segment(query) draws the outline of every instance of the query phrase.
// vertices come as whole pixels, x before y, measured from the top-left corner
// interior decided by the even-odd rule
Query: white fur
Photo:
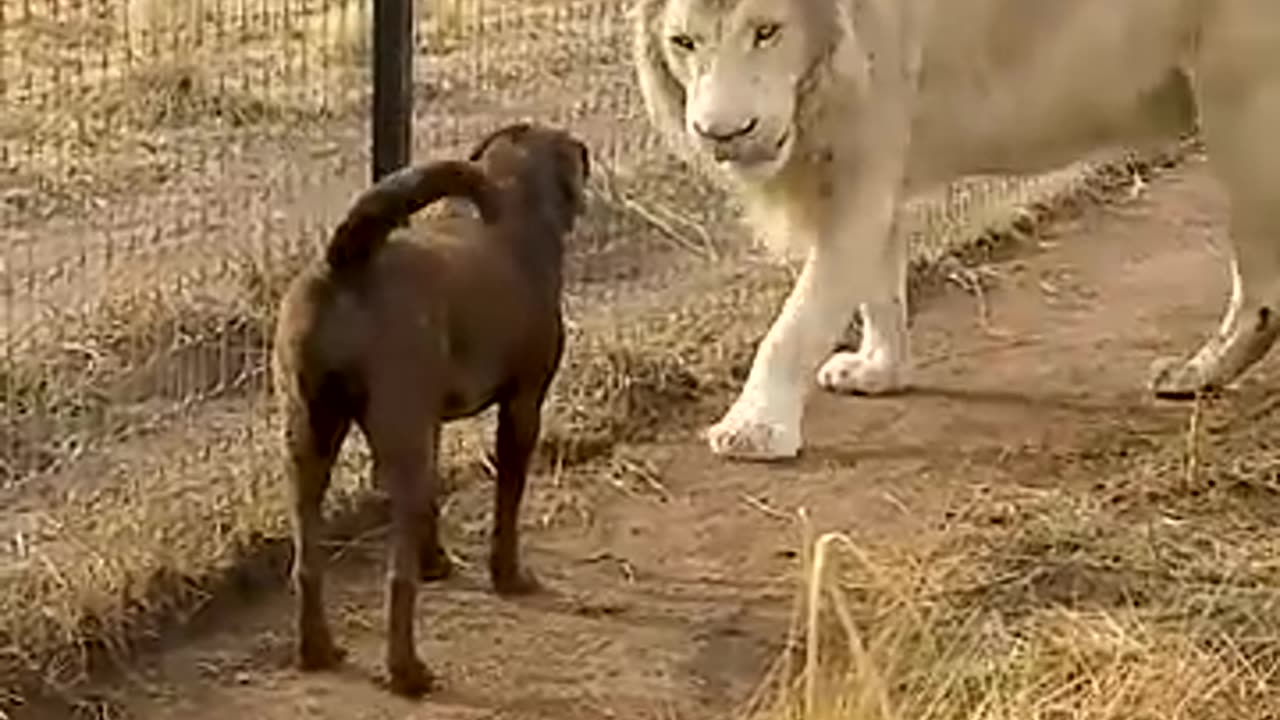
[[[910,362],[905,303],[906,249],[892,227],[901,200],[919,189],[979,173],[1023,174],[1055,169],[1102,147],[1146,148],[1201,126],[1213,167],[1232,198],[1233,294],[1219,329],[1189,361],[1164,361],[1153,370],[1152,389],[1161,396],[1183,395],[1229,383],[1265,355],[1280,329],[1280,149],[1270,141],[1280,122],[1280,3],[1275,0],[1078,0],[1048,3],[974,0],[638,0],[635,10],[635,55],[639,81],[651,118],[686,160],[726,181],[746,202],[751,223],[773,246],[806,252],[804,270],[762,344],[738,400],[706,436],[713,451],[724,456],[757,459],[792,457],[800,451],[804,400],[814,380],[830,391],[872,393],[900,390],[909,383]],[[854,309],[861,310],[864,332],[861,348],[825,359]],[[724,129],[751,128],[728,139]]]

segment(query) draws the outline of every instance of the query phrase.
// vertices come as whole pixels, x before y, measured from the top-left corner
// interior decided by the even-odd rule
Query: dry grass
[[[1280,548],[1273,531],[1280,509],[1275,477],[1280,465],[1280,433],[1257,420],[1258,408],[1272,412],[1266,398],[1253,398],[1220,412],[1213,445],[1205,450],[1197,482],[1188,486],[1183,472],[1188,460],[1182,438],[1171,438],[1151,454],[1120,465],[1092,488],[1026,491],[977,489],[972,505],[960,508],[943,538],[904,551],[862,547],[839,533],[808,541],[805,618],[796,625],[794,644],[806,657],[791,656],[775,675],[781,691],[753,717],[858,720],[1165,720],[1274,717],[1280,699],[1280,577],[1274,559]]]

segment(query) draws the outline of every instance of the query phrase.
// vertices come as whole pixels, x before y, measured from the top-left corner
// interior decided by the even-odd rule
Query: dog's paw
[[[894,363],[882,353],[871,353],[842,351],[834,354],[821,366],[816,377],[818,386],[829,392],[843,394],[879,395],[902,391],[907,385],[907,371],[899,364]]]
[[[706,430],[705,437],[712,452],[727,459],[758,461],[785,460],[798,456],[801,444],[800,421],[786,421],[758,413],[743,412],[735,406],[717,423]]]
[[[401,661],[389,661],[387,666],[388,672],[388,687],[394,694],[409,698],[417,698],[429,693],[434,684],[434,677],[422,661],[415,657],[411,657]]]
[[[347,656],[347,651],[334,643],[327,634],[319,637],[304,637],[297,647],[297,664],[299,669],[305,672],[323,671],[333,669],[343,664]]]
[[[422,582],[431,582],[444,580],[453,575],[454,569],[452,560],[443,547],[437,546],[423,548],[421,554],[420,571],[419,575]]]
[[[495,570],[491,572],[491,581],[494,589],[497,594],[504,597],[515,597],[532,595],[541,592],[543,588],[538,578],[526,569],[513,568],[506,570]]]

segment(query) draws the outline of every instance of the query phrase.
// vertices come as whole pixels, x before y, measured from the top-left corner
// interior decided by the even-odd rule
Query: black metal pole
[[[410,160],[410,147],[412,111],[413,25],[413,0],[374,0],[373,45],[372,179],[375,183],[379,178],[408,164]]]

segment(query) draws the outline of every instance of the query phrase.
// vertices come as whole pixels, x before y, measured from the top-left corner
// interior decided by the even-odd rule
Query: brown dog
[[[478,144],[469,162],[447,161],[407,168],[385,177],[358,198],[331,238],[325,259],[293,281],[281,304],[275,338],[273,369],[277,396],[283,410],[294,527],[293,583],[297,597],[298,662],[304,670],[334,667],[345,655],[333,642],[322,603],[321,505],[339,447],[353,422],[361,428],[372,450],[375,482],[388,493],[392,515],[387,592],[388,638],[386,661],[392,691],[416,696],[428,690],[432,677],[415,652],[413,616],[417,581],[447,576],[451,567],[438,542],[438,443],[442,422],[475,414],[496,403],[499,408],[496,449],[498,475],[490,563],[491,578],[497,593],[517,594],[536,590],[537,582],[520,568],[517,523],[529,459],[538,439],[542,401],[560,363],[564,340],[561,305],[563,243],[582,210],[589,160],[586,146],[565,132],[529,123],[503,126]],[[397,229],[412,213],[445,196],[469,198],[482,219],[459,216],[433,220],[426,230]]]

